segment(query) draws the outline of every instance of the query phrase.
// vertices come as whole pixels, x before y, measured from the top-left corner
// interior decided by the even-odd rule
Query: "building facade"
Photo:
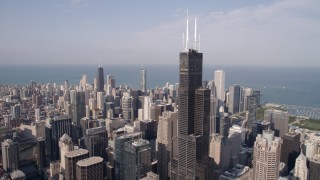
[[[274,136],[274,131],[268,130],[264,130],[262,136],[260,133],[256,138],[256,140],[254,144],[253,151],[253,160],[252,164],[253,168],[253,174],[252,178],[261,180],[278,179],[279,177],[279,169],[280,159],[281,149],[282,139]]]
[[[226,101],[225,100],[225,71],[223,70],[216,70],[214,73],[214,80],[216,88],[216,94],[218,99],[222,102]]]
[[[18,170],[19,166],[19,148],[17,143],[10,139],[6,139],[1,143],[2,151],[2,159],[3,169],[8,172],[15,171],[13,170]]]
[[[103,159],[100,157],[90,157],[90,158],[79,160],[76,164],[76,179],[79,180],[104,180],[103,169],[104,164],[103,163]]]
[[[65,179],[68,180],[76,180],[76,163],[80,160],[85,159],[89,157],[89,153],[88,150],[82,149],[76,149],[78,150],[71,151],[65,154]]]

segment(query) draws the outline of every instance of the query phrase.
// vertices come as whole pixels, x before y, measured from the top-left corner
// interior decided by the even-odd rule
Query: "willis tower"
[[[198,52],[196,38],[196,19],[195,22],[195,36],[194,49],[188,49],[188,21],[187,19],[187,26],[185,52],[180,52],[179,73],[179,100],[178,104],[179,109],[178,114],[179,114],[178,123],[178,157],[174,157],[172,160],[171,169],[171,179],[209,179],[208,172],[208,157],[210,125],[210,90],[202,87],[202,76],[203,54]]]

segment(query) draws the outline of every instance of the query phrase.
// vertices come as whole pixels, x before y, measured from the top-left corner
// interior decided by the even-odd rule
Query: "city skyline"
[[[201,35],[201,52],[205,53],[205,61],[209,64],[259,65],[288,66],[320,66],[317,60],[317,47],[319,43],[318,30],[320,26],[319,21],[319,3],[315,0],[302,1],[294,0],[270,1],[253,1],[207,2],[201,3],[189,2],[151,2],[143,1],[132,3],[90,1],[82,0],[43,2],[32,1],[15,3],[11,2],[2,2],[0,7],[2,28],[0,51],[2,64],[124,64],[175,64],[175,59],[179,56],[176,52],[182,50],[182,34],[185,28],[186,9],[190,9],[189,13],[190,20],[198,16],[198,31]],[[191,43],[194,38],[190,37]]]
[[[319,131],[311,131],[314,127],[303,128],[303,124],[298,125],[298,121],[310,121],[314,123],[318,120],[290,114],[284,105],[261,103],[261,91],[237,85],[239,90],[238,94],[231,88],[225,91],[224,79],[224,72],[219,71],[207,81],[203,79],[203,54],[194,49],[180,52],[179,65],[179,83],[167,83],[161,88],[141,90],[147,87],[146,75],[143,71],[140,77],[142,82],[141,89],[134,89],[126,85],[117,85],[114,75],[107,75],[106,81],[102,81],[103,89],[99,91],[99,81],[96,76],[93,84],[88,83],[88,76],[84,73],[77,86],[66,80],[63,85],[55,84],[40,84],[31,80],[31,85],[23,86],[0,85],[0,115],[2,150],[3,176],[12,178],[67,179],[147,179],[152,180],[167,179],[197,179],[201,180],[218,179],[269,179],[305,177],[306,173],[310,172],[310,180],[316,179],[320,163],[318,142],[320,142]],[[289,155],[294,152],[310,162],[309,170],[306,161],[290,161],[285,157],[297,158]],[[235,102],[239,102],[238,108],[229,108],[228,104]],[[220,99],[214,91],[220,88],[223,90]],[[101,66],[98,66],[97,76],[103,75]],[[289,145],[294,143],[298,145],[302,142],[301,149]],[[293,140],[289,133],[300,133]],[[25,163],[26,160],[36,162],[37,166]],[[289,163],[292,170],[286,168]],[[80,107],[82,113],[77,112]]]
[[[49,2],[31,0],[27,2],[18,3],[5,1],[0,4],[0,22],[3,26],[3,31],[0,35],[0,83],[0,179],[53,179],[142,180],[222,180],[285,179],[315,180],[319,177],[320,159],[320,133],[319,82],[315,80],[320,64],[317,60],[319,40],[320,1],[314,0],[260,0],[196,2],[189,1],[157,2],[143,0],[125,3],[94,0],[60,0]]]

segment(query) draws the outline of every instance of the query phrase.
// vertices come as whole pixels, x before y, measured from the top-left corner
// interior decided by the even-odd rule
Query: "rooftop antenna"
[[[189,25],[188,18],[188,8],[187,11],[187,21],[186,34],[186,41],[185,50],[187,53],[188,49],[188,44],[189,38],[188,25]]]
[[[184,33],[182,33],[182,49],[184,49],[185,44],[184,40],[185,41]]]
[[[197,50],[197,19],[195,16],[195,24],[194,37],[194,49]]]
[[[199,36],[198,40],[199,38],[198,42],[199,40],[198,45],[198,50],[200,53],[200,34],[199,32]]]

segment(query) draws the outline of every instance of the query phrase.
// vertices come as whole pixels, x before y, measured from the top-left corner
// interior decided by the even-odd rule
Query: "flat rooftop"
[[[89,151],[85,149],[76,149],[78,150],[71,151],[65,154],[65,156],[70,158],[75,157],[86,154],[90,153],[89,152]]]
[[[103,158],[99,157],[91,157],[86,159],[80,160],[76,163],[78,166],[82,166],[82,167],[86,166],[90,166],[95,164],[103,162]]]

